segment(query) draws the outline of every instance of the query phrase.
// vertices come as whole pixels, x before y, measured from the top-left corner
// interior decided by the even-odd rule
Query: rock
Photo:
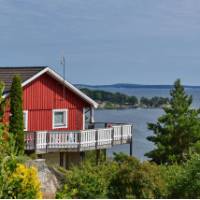
[[[28,166],[33,166],[37,168],[38,170],[38,175],[41,182],[41,189],[43,194],[43,198],[48,199],[46,198],[50,199],[55,198],[56,192],[59,187],[59,182],[56,176],[50,168],[49,169],[46,163],[45,164],[45,159],[36,159],[34,160],[29,161],[25,164]]]

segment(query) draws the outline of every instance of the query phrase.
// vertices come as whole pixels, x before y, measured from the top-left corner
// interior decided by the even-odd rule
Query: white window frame
[[[52,112],[52,128],[55,129],[64,128],[68,128],[68,109],[53,109]],[[57,112],[65,112],[65,117],[64,115],[65,119],[65,124],[60,126],[55,126],[55,122],[54,124],[55,120],[55,115],[53,115]]]
[[[24,110],[23,112],[23,116],[24,118],[24,113],[26,117],[25,120],[23,118],[24,129],[24,131],[27,131],[28,129],[28,110]]]

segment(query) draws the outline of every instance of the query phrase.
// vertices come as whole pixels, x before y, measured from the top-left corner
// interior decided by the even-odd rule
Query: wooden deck
[[[48,131],[34,132],[26,132],[25,137],[25,151],[33,151],[37,153],[42,153],[60,151],[82,151],[93,150],[97,149],[110,148],[115,145],[119,144],[123,144],[130,143],[132,135],[133,125],[129,124],[116,124],[106,128],[97,128],[84,130],[70,131],[54,131],[46,132]]]

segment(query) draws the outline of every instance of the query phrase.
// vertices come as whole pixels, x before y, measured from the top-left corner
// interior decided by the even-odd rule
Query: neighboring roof
[[[4,92],[6,93],[9,92],[12,82],[13,76],[16,75],[20,75],[22,82],[23,82],[29,79],[36,74],[47,67],[43,66],[39,66],[41,67],[0,67],[0,80],[4,82],[5,84],[5,88]]]
[[[22,87],[23,87],[31,82],[43,74],[46,73],[53,77],[58,81],[63,84],[68,88],[79,96],[95,108],[99,107],[98,106],[98,104],[92,99],[85,94],[70,83],[68,81],[64,80],[62,76],[61,76],[57,73],[48,67],[43,66],[41,67],[0,67],[0,80],[4,81],[5,83],[5,90],[6,94],[4,95],[5,97],[9,95],[9,91],[12,81],[12,77],[17,74],[21,76],[22,80]]]

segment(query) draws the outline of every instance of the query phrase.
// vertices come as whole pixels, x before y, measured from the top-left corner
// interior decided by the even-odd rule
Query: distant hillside
[[[123,88],[132,89],[139,88],[160,89],[170,89],[174,86],[170,85],[148,85],[136,84],[120,83],[116,83],[118,84],[104,85],[93,85],[81,84],[77,84],[75,85],[79,88],[92,88],[96,89],[101,88]],[[186,85],[183,87],[188,88],[200,88],[200,86],[192,86]]]

